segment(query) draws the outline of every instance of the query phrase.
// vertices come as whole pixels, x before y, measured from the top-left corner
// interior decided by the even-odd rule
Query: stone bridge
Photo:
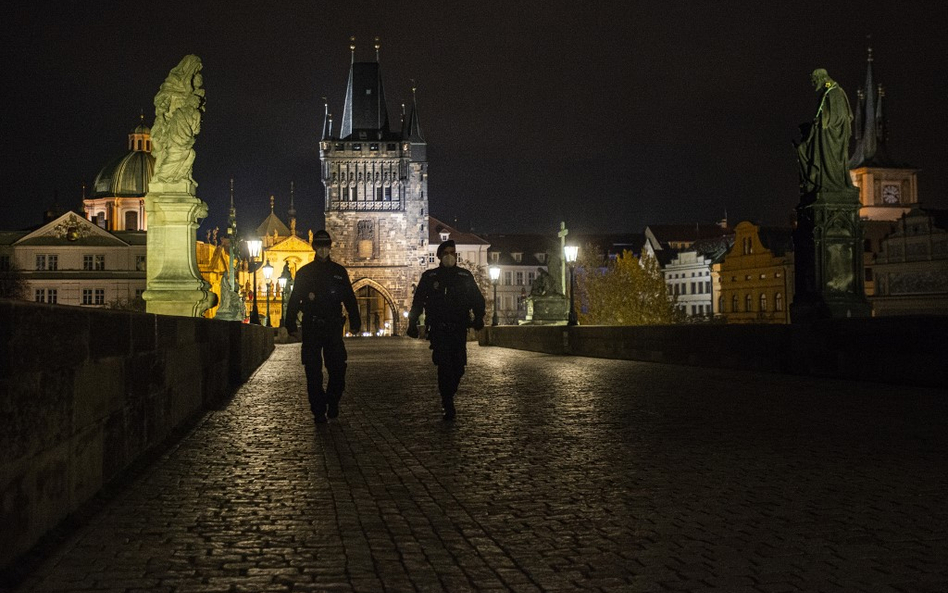
[[[711,591],[746,592],[833,591],[948,591],[948,516],[943,497],[948,488],[948,404],[945,389],[750,371],[549,354],[472,344],[454,423],[441,422],[434,370],[425,343],[404,338],[350,339],[349,376],[340,419],[314,426],[307,406],[298,344],[282,344],[231,396],[197,415],[185,436],[165,442],[121,474],[29,552],[7,567],[2,585],[13,591]]]

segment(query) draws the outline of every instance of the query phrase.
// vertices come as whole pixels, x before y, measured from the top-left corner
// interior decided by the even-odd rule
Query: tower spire
[[[412,105],[411,110],[406,128],[407,130],[407,138],[413,143],[424,143],[425,141],[422,134],[416,99],[416,94],[417,86],[414,79],[411,79]]]
[[[873,80],[873,58],[871,44],[867,49],[867,66],[865,83],[857,107],[857,113],[859,120],[856,124],[857,143],[849,163],[850,168],[856,168],[872,161],[876,156],[878,145],[876,117],[876,89]]]
[[[274,211],[274,207],[275,199],[274,195],[271,195],[269,199],[270,203],[270,209],[272,215]]]
[[[290,207],[288,212],[290,219],[290,226],[291,236],[296,236],[296,215],[297,213],[294,204],[294,193],[295,185],[293,181],[291,181],[290,186]]]
[[[326,97],[322,97],[324,104],[324,120],[322,133],[321,140],[327,140],[331,138],[332,131],[331,130],[331,119],[328,110],[328,102]]]

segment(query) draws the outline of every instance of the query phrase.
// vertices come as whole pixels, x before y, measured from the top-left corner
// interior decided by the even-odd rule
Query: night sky
[[[211,211],[201,230],[226,225],[230,177],[234,177],[240,230],[255,228],[267,213],[271,194],[284,221],[292,180],[301,231],[321,225],[324,204],[317,149],[325,95],[339,127],[350,59],[349,36],[357,36],[356,60],[374,60],[373,37],[381,37],[381,62],[390,118],[397,126],[401,102],[409,102],[414,78],[422,128],[429,145],[429,190],[431,215],[482,232],[552,232],[562,220],[579,232],[639,232],[647,223],[714,222],[726,215],[733,225],[744,219],[786,225],[798,200],[796,159],[791,142],[800,123],[812,117],[816,104],[808,73],[824,66],[854,102],[865,77],[867,35],[872,34],[875,81],[886,86],[891,157],[919,168],[919,196],[924,206],[948,208],[948,4],[942,2],[840,1],[612,2],[480,0],[476,2],[55,2],[11,3],[2,10],[3,115],[0,121],[4,191],[0,206],[0,229],[33,227],[51,204],[78,207],[83,181],[89,186],[104,163],[126,152],[127,135],[144,111],[149,126],[154,118],[153,98],[170,69],[188,52],[202,57],[207,100],[193,174]]]

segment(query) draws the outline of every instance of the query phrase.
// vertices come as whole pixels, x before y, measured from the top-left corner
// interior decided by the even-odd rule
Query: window
[[[870,282],[874,281],[873,280],[873,272],[872,268],[867,267],[866,269],[865,267],[865,281]]]
[[[38,254],[35,259],[35,270],[40,271],[45,270],[46,266],[46,255]]]
[[[508,286],[512,285],[512,272],[508,271],[504,271],[503,285]]]
[[[528,285],[532,285],[535,279],[535,272],[528,272],[527,277],[527,281]]]
[[[371,143],[369,146],[369,150],[372,151],[378,151],[379,149],[379,144],[375,143]]]
[[[752,310],[752,298],[750,294],[746,294],[745,297],[745,311],[747,312],[751,312]]]
[[[93,293],[92,289],[82,289],[82,297],[81,304],[86,305],[91,305],[93,301]]]
[[[396,144],[392,143],[388,143],[386,149],[389,151],[396,151],[397,149]]]
[[[695,282],[691,282],[690,288],[691,294],[697,294],[696,288],[696,284]]]
[[[709,281],[705,282],[705,292],[709,294],[712,292],[711,287],[711,283],[712,282]]]
[[[517,271],[516,274],[516,285],[519,286],[523,286],[524,284],[524,272],[522,271]]]
[[[759,310],[762,312],[767,311],[767,298],[766,294],[762,293],[760,296],[760,305]]]
[[[104,289],[95,289],[94,294],[94,304],[99,305],[105,305],[105,293]]]
[[[58,300],[58,296],[57,289],[37,289],[35,292],[35,302],[40,303],[46,303],[55,304]]]
[[[515,262],[520,263],[522,260],[522,256],[523,254],[519,252],[513,252],[512,255]]]
[[[83,255],[83,271],[100,271],[105,269],[105,255]]]
[[[782,293],[779,292],[775,294],[775,311],[783,311],[783,300]]]
[[[93,268],[93,255],[83,255],[83,271],[91,271]]]
[[[361,144],[355,143],[357,144],[352,144],[352,148],[350,148],[354,151],[361,151]]]
[[[497,263],[499,260],[499,252],[493,252],[490,254],[492,263]]]
[[[35,292],[34,301],[38,303],[41,303],[45,301],[45,289],[36,289]]]
[[[735,293],[732,297],[732,304],[731,308],[732,312],[738,312],[738,297]]]

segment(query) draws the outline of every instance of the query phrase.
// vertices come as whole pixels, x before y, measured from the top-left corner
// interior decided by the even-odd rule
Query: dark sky
[[[422,127],[429,144],[430,212],[435,216],[485,233],[550,231],[562,220],[582,232],[639,232],[646,223],[713,222],[727,214],[732,224],[744,219],[785,224],[798,200],[796,163],[791,141],[799,123],[811,118],[816,107],[808,73],[824,66],[853,100],[865,77],[867,34],[872,34],[875,79],[886,87],[892,157],[918,167],[922,205],[948,208],[948,3],[936,1],[650,2],[612,1],[342,2],[105,2],[101,1],[9,3],[2,11],[3,110],[0,140],[5,191],[0,199],[0,229],[32,227],[54,201],[72,207],[106,162],[126,151],[127,135],[144,109],[149,125],[154,118],[153,98],[169,70],[188,52],[202,57],[207,101],[193,174],[211,213],[201,228],[226,225],[229,179],[235,177],[239,226],[255,227],[267,213],[271,193],[284,220],[293,180],[301,230],[321,225],[323,206],[317,147],[325,96],[339,124],[349,64],[349,35],[357,36],[357,60],[374,60],[373,36],[381,37],[381,61],[390,117],[395,122],[415,78]]]

